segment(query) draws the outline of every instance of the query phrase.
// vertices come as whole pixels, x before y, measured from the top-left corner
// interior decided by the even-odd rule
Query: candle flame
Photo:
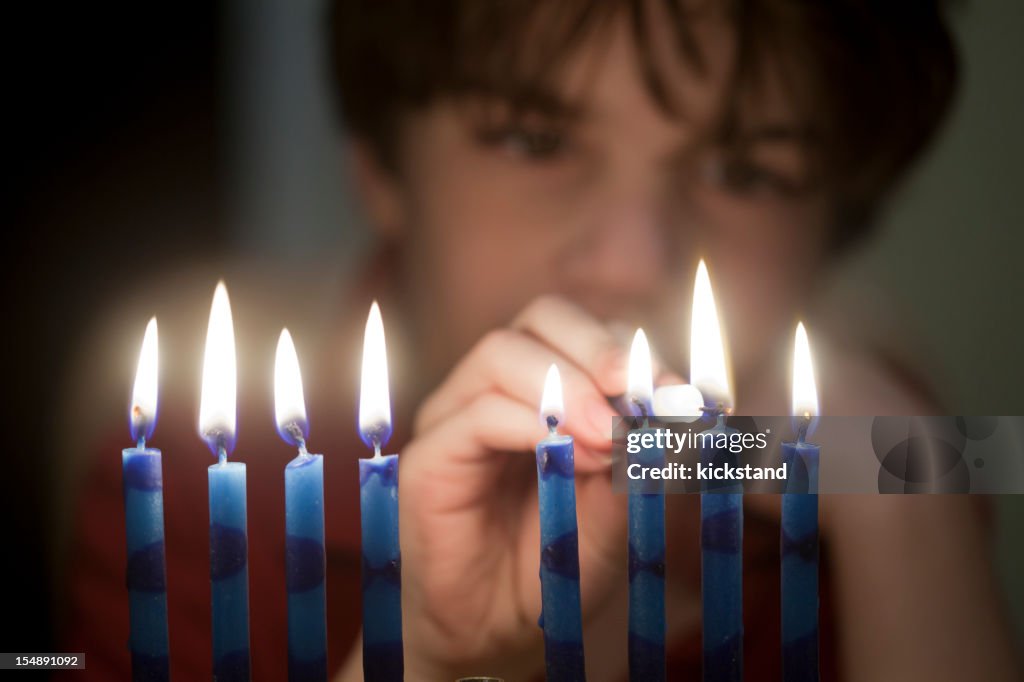
[[[140,352],[133,389],[130,410],[130,429],[133,440],[143,441],[151,437],[156,424],[158,395],[158,331],[156,318],[152,317],[148,322]]]
[[[651,354],[649,344],[645,332],[638,328],[635,333],[630,352],[628,370],[628,385],[626,397],[633,409],[642,416],[650,415],[654,391],[653,386],[653,375]]]
[[[796,327],[794,343],[792,397],[792,413],[795,417],[813,420],[818,416],[819,408],[815,374],[812,361],[808,338],[804,325],[801,321]]]
[[[295,347],[289,331],[286,327],[281,332],[276,350],[274,376],[275,412],[278,434],[288,443],[295,446],[304,447],[309,432],[301,373]]]
[[[697,271],[694,291],[691,323],[690,368],[691,382],[701,393],[709,407],[721,403],[727,407],[731,405],[732,396],[726,361],[722,331],[719,321],[709,276],[705,263],[701,259]]]
[[[654,391],[653,406],[654,414],[658,416],[659,420],[690,422],[695,421],[703,415],[704,398],[697,388],[689,384],[676,384],[672,385],[661,386]]]
[[[371,306],[365,328],[362,363],[359,416],[359,431],[364,443],[376,450],[384,446],[389,438],[392,430],[388,372],[386,346],[382,319],[378,303],[374,301]]]
[[[552,428],[564,420],[564,406],[562,388],[559,370],[555,364],[551,364],[546,375],[540,406],[540,419],[546,428]]]
[[[218,282],[212,303],[206,342],[203,367],[199,423],[199,433],[215,454],[219,455],[222,448],[226,454],[233,449],[236,429],[236,389],[237,375],[232,315],[227,291],[223,282]]]

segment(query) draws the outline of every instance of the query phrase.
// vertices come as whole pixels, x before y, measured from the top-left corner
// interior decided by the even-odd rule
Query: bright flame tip
[[[804,426],[805,433],[810,433],[814,428],[819,414],[817,381],[814,376],[814,362],[811,356],[811,347],[803,322],[797,324],[797,329],[794,335],[793,352],[793,416],[808,421]]]
[[[278,433],[289,444],[302,447],[308,437],[308,425],[300,367],[292,337],[287,328],[283,328],[280,334],[275,356],[274,384],[275,396],[275,414]]]
[[[651,351],[646,335],[642,328],[638,328],[635,333],[630,351],[628,370],[628,379],[627,398],[631,407],[637,411],[649,414],[652,408],[654,389]]]
[[[794,336],[794,345],[792,387],[792,415],[814,420],[819,415],[819,401],[817,391],[817,385],[807,332],[803,323],[798,322]]]
[[[236,434],[236,399],[237,372],[232,314],[226,286],[222,280],[217,283],[212,301],[204,355],[199,425],[200,436],[206,441],[215,455],[219,455],[221,450],[228,454],[233,448]]]
[[[130,430],[132,438],[137,441],[144,441],[152,436],[157,418],[159,365],[158,360],[158,327],[155,315],[147,323],[141,348],[133,387],[130,411]]]
[[[552,363],[549,367],[546,375],[540,405],[540,419],[546,428],[553,428],[563,421],[565,414],[563,394],[560,373],[556,364]]]
[[[366,445],[375,449],[382,448],[390,437],[392,429],[389,383],[386,344],[381,312],[378,304],[375,299],[371,305],[365,329],[362,362],[358,432]]]
[[[698,265],[695,281],[691,317],[690,364],[691,384],[697,387],[706,400],[714,402],[708,406],[716,406],[720,403],[726,408],[731,407],[732,399],[731,385],[725,353],[724,335],[720,324],[709,274],[705,263],[702,258]]]

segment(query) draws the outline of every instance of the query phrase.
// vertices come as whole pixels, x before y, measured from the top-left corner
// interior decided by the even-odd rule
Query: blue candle
[[[549,431],[548,437],[539,442],[536,449],[541,546],[540,551],[540,574],[542,597],[542,612],[540,622],[544,635],[547,679],[568,682],[585,680],[578,545],[578,530],[576,514],[573,438],[557,434],[557,427],[564,415],[560,378],[556,365],[551,365],[546,378],[541,406],[541,416]]]
[[[359,459],[362,547],[363,651],[364,679],[368,682],[391,682],[403,680],[404,672],[401,602],[401,562],[398,513],[398,455],[382,456],[381,452],[391,434],[391,415],[384,331],[378,304],[373,302],[365,329],[359,415],[359,431],[363,440],[374,452],[372,459]]]
[[[212,603],[213,671],[215,680],[248,680],[250,676],[247,551],[246,498],[246,467],[244,463],[227,461],[225,452],[218,463],[209,467],[208,474],[210,521],[210,568]]]
[[[378,452],[373,458],[359,460],[362,546],[363,644],[363,658],[364,678],[369,681],[387,681],[404,679],[401,607],[401,563],[398,518],[398,455],[381,456]]]
[[[793,415],[798,418],[796,442],[782,443],[783,460],[787,467],[787,487],[782,502],[781,542],[782,647],[783,677],[788,682],[815,682],[819,677],[818,638],[818,491],[819,446],[804,442],[818,411],[817,393],[806,332],[801,322],[797,328],[795,340],[793,388]]]
[[[161,452],[157,449],[146,447],[146,440],[153,434],[157,411],[158,356],[157,324],[155,317],[148,322],[140,355],[130,411],[130,431],[138,447],[123,450],[122,457],[127,549],[126,580],[129,592],[130,635],[129,641],[132,663],[132,678],[135,682],[169,680],[169,663]]]
[[[213,669],[213,678],[219,682],[250,680],[246,500],[246,464],[238,462],[228,462],[228,456],[234,447],[236,416],[236,373],[234,339],[229,299],[223,283],[219,283],[213,298],[204,359],[199,432],[219,461],[208,468],[210,534],[210,557]]]
[[[635,681],[660,682],[665,680],[665,507],[663,479],[629,480],[628,521],[629,618],[628,629],[628,655],[630,679]],[[643,330],[638,328],[631,348],[627,397],[634,414],[642,419],[644,428],[638,430],[641,435],[655,432],[647,426],[653,392],[650,350]],[[641,448],[638,452],[628,454],[628,464],[660,468],[665,466],[665,451],[659,447]]]
[[[701,541],[703,620],[703,659],[704,681],[742,681],[742,654],[743,638],[742,615],[742,542],[743,526],[742,485],[737,482],[725,483],[702,481],[701,507]],[[737,465],[737,457],[726,448],[719,448],[712,445],[702,445],[700,455],[703,466]],[[723,414],[713,415],[717,421],[715,426],[701,434],[704,443],[708,443],[737,431],[725,425]]]
[[[742,678],[743,629],[742,624],[742,535],[743,527],[742,486],[734,482],[702,481],[701,508],[701,541],[703,620],[703,680],[739,682]],[[725,426],[725,412],[731,396],[723,339],[707,268],[702,260],[698,267],[695,283],[691,325],[691,382],[704,396],[706,418],[716,420],[715,426],[699,434],[701,441],[700,456],[702,466],[736,465],[737,456],[722,446],[736,430]]]
[[[275,409],[278,432],[285,441],[298,448],[299,454],[285,467],[286,537],[286,583],[288,599],[288,648],[289,678],[290,682],[324,682],[327,678],[323,469],[323,455],[307,453],[308,426],[298,359],[290,333],[285,328],[281,333],[277,349],[275,367]]]

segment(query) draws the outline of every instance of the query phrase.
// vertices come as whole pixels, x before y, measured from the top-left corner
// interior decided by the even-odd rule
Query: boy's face
[[[399,145],[401,173],[396,177],[367,172],[371,216],[381,229],[402,240],[410,306],[421,331],[419,354],[431,376],[446,369],[486,331],[505,324],[536,296],[553,292],[578,302],[602,319],[646,327],[659,354],[685,375],[692,280],[699,257],[707,260],[738,381],[781,333],[789,333],[822,259],[826,240],[826,204],[820,196],[803,190],[809,170],[801,124],[770,77],[755,105],[741,109],[743,150],[715,143],[722,98],[733,59],[732,31],[725,23],[708,19],[696,30],[707,64],[701,75],[678,56],[664,22],[651,28],[652,54],[683,115],[672,117],[652,100],[626,20],[585,42],[569,61],[553,97],[561,112],[530,112],[514,117],[504,102],[444,100],[408,116]]]

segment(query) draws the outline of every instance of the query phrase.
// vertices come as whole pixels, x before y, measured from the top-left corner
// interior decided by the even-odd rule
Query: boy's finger
[[[456,416],[442,421],[416,438],[403,453],[404,464],[413,476],[422,473],[431,477],[442,476],[445,480],[458,481],[466,496],[464,503],[482,493],[480,486],[490,486],[497,483],[503,469],[495,459],[496,453],[521,453],[524,458],[532,460],[532,454],[537,444],[546,434],[529,407],[511,397],[492,392],[477,396]],[[610,459],[599,455],[584,447],[576,447],[575,468],[577,472],[587,473],[605,470],[610,466]]]
[[[605,396],[621,395],[626,389],[627,379],[628,350],[609,329],[579,306],[563,298],[549,295],[535,299],[513,322],[512,327],[528,332],[571,360],[590,376]]]
[[[435,427],[440,421],[454,418],[478,397],[486,393],[496,391],[515,399],[532,412],[534,424],[540,429],[539,408],[546,374],[551,363],[558,365],[561,377],[565,410],[564,431],[580,438],[581,445],[598,450],[609,451],[612,421],[615,414],[591,379],[575,365],[550,348],[521,332],[505,329],[491,332],[458,364],[440,388],[424,402],[416,417],[415,430],[420,433]]]

